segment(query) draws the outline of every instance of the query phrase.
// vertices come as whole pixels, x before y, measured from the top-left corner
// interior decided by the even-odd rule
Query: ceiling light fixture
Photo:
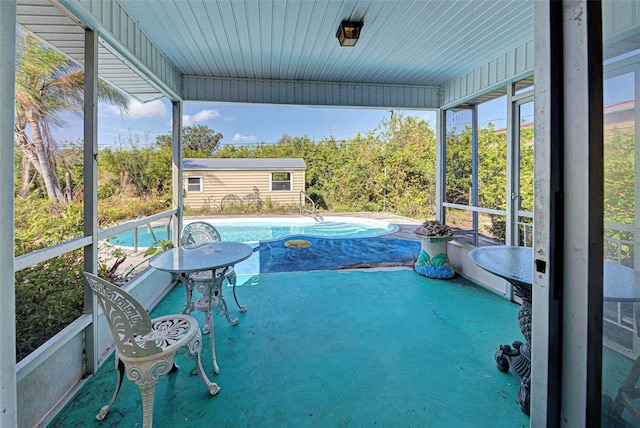
[[[346,47],[353,47],[358,40],[363,23],[362,22],[358,22],[342,21],[336,34],[336,36],[341,46]]]

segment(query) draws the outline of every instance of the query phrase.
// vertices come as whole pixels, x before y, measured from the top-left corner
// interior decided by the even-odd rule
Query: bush
[[[32,267],[16,272],[16,357],[18,361],[26,356],[80,316],[83,312],[84,298],[82,273],[84,268],[83,251],[79,250],[60,256]],[[66,241],[83,235],[83,206],[81,201],[74,201],[65,205],[32,196],[25,199],[15,198],[15,255],[22,255]],[[100,203],[99,227],[106,227],[120,221],[137,217],[141,214],[150,215],[167,209],[167,201],[159,197],[131,198],[115,195]],[[99,264],[99,274],[111,280],[115,279],[107,275],[114,262],[100,259]],[[112,255],[116,260],[123,256],[116,252]]]
[[[298,214],[300,209],[298,204],[281,204],[273,201],[269,196],[266,201],[262,201],[259,203],[255,201],[243,201],[241,200],[236,203],[222,203],[217,207],[208,200],[199,208],[193,208],[187,205],[184,208],[184,215],[189,216],[218,215],[253,215],[258,214],[262,215],[267,214]]]
[[[82,250],[77,250],[16,273],[16,359],[19,361],[79,317],[83,311]]]

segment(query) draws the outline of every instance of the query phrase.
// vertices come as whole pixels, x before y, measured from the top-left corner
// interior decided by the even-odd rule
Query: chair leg
[[[101,408],[100,412],[96,416],[96,420],[103,421],[116,399],[121,387],[124,378],[125,368],[124,364],[118,357],[116,352],[115,359],[115,366],[117,374],[116,387],[114,393],[110,402],[106,405]]]
[[[142,397],[143,411],[143,428],[151,428],[153,423],[153,409],[154,401],[155,389],[158,379],[157,377],[153,376],[143,382],[139,382],[138,386],[141,392]]]
[[[228,278],[228,279],[232,286],[233,295],[236,303],[238,307],[239,307],[241,312],[246,312],[247,310],[245,306],[241,304],[240,303],[237,297],[236,290],[237,277],[236,277],[235,273]]]
[[[220,391],[220,387],[214,382],[211,382],[206,374],[202,365],[201,356],[202,343],[202,339],[200,333],[198,332],[194,339],[190,341],[187,347],[189,354],[193,356],[195,360],[196,364],[196,368],[199,376],[201,380],[205,386],[208,390],[211,396],[215,395]],[[214,360],[215,372],[217,375],[217,364],[215,360],[215,350],[214,353]],[[211,335],[212,342],[214,339],[213,335]]]
[[[182,278],[182,281],[185,288],[186,296],[186,303],[184,308],[182,312],[184,314],[190,314],[194,309],[194,302],[192,301],[193,295],[194,283],[191,279],[187,278]]]
[[[209,334],[210,332],[210,328],[209,323],[207,319],[207,317],[205,314],[205,323],[202,329],[202,333],[205,334]]]
[[[230,325],[237,325],[238,322],[238,318],[231,319],[226,302],[223,296],[221,294],[218,306],[220,311],[224,314],[226,318]]]
[[[208,328],[210,335],[210,343],[212,359],[215,374],[219,374],[219,367],[217,363],[217,360],[215,348],[215,343],[214,322],[213,317],[211,311],[209,311],[208,316],[206,320],[206,324]]]
[[[143,409],[143,428],[151,428],[153,421],[153,410],[155,390],[158,381],[160,377],[178,368],[174,362],[174,353],[161,354],[158,359],[147,361],[129,361],[126,365],[126,372],[128,379],[136,383],[141,392]]]

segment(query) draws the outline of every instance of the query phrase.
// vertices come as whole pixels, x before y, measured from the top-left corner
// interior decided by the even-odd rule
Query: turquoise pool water
[[[345,217],[325,217],[323,221],[317,221],[311,218],[305,218],[277,219],[228,219],[202,220],[214,225],[221,235],[222,240],[228,241],[251,242],[274,240],[293,235],[305,235],[319,237],[362,237],[377,236],[397,231],[397,226],[384,221],[368,219]],[[127,247],[134,247],[134,235],[133,230],[108,239],[111,244]],[[144,248],[153,245],[154,239],[146,226],[138,227],[138,246]],[[165,226],[158,226],[153,228],[153,232],[157,240],[170,239],[172,234],[167,238]]]

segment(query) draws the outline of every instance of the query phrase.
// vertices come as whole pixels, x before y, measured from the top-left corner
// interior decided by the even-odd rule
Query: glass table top
[[[493,247],[480,247],[469,252],[469,258],[480,267],[507,280],[531,285],[534,266],[533,253],[531,247],[501,246]],[[604,262],[603,271],[603,298],[608,301],[631,302],[640,300],[640,273],[629,267],[610,262]]]
[[[228,241],[222,241],[208,243],[182,246],[165,251],[154,258],[150,261],[150,265],[155,268],[160,270],[172,272],[192,272],[209,270],[232,265],[248,258],[252,255],[253,251],[251,246],[243,243]]]
[[[493,247],[481,247],[470,251],[468,255],[471,260],[479,266],[484,269],[509,281],[517,281],[524,284],[532,284],[533,264],[533,255],[531,247],[501,246],[495,246]]]

